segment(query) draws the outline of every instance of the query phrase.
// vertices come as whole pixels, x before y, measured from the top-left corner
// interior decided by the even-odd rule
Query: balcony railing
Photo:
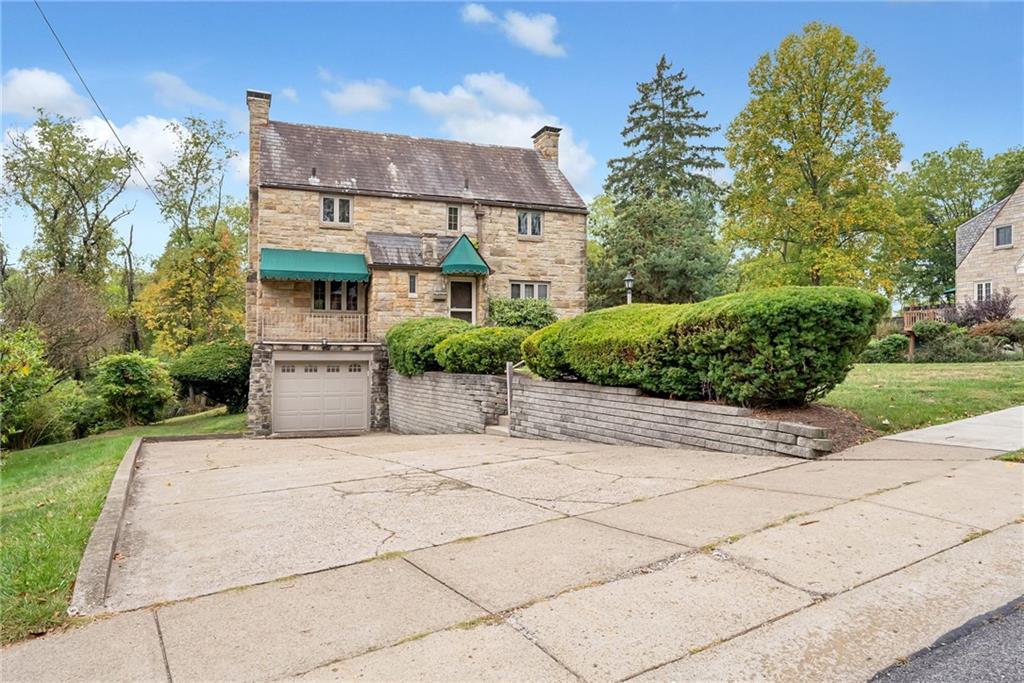
[[[260,312],[259,323],[259,338],[264,341],[280,341],[319,342],[325,339],[329,342],[361,342],[366,340],[367,315],[359,313],[265,310]]]

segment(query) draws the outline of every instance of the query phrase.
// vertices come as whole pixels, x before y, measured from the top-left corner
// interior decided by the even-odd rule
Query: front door
[[[449,311],[450,317],[464,320],[470,323],[475,323],[475,282],[471,280],[449,280]]]

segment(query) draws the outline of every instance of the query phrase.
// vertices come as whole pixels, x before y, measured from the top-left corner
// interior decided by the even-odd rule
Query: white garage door
[[[273,387],[273,428],[274,432],[364,430],[368,428],[368,363],[364,361],[282,361],[276,363]]]

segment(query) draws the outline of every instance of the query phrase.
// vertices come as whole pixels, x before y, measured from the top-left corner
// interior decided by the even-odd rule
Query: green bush
[[[521,345],[521,351],[523,357],[532,371],[545,378],[554,380],[574,377],[573,371],[565,358],[562,336],[570,320],[561,320],[530,334]]]
[[[144,356],[138,352],[106,356],[96,363],[91,388],[103,402],[105,411],[109,418],[125,425],[145,424],[156,420],[167,403],[174,395],[168,370],[155,358]]]
[[[983,336],[970,336],[966,330],[955,325],[950,325],[935,334],[929,329],[925,341],[919,337],[920,347],[915,350],[914,361],[922,363],[940,362],[944,363],[979,362],[1007,360],[1013,357],[1004,353],[1002,341],[996,338]],[[919,323],[915,328],[915,334],[917,334]]]
[[[227,340],[213,342],[189,348],[171,364],[169,371],[172,378],[185,388],[191,387],[194,392],[204,395],[213,402],[225,405],[230,413],[242,413],[247,406],[251,357],[251,347],[242,340]]]
[[[867,363],[897,363],[906,362],[909,344],[909,338],[902,334],[890,334],[878,340],[872,340],[861,354],[858,362]]]
[[[844,378],[852,364],[865,347],[880,318],[888,309],[888,302],[882,297],[848,287],[786,287],[727,295],[694,304],[625,306],[585,314],[558,324],[559,330],[542,329],[525,340],[523,353],[534,372],[552,379],[572,375],[596,384],[635,386],[656,394],[688,399],[719,399],[735,404],[800,404],[824,395]]]
[[[434,350],[435,346],[449,336],[466,331],[474,327],[467,322],[452,318],[428,317],[409,320],[394,325],[386,335],[386,339],[391,367],[401,374],[408,376],[421,374],[427,371],[440,369]]]
[[[448,337],[435,346],[435,355],[440,366],[444,371],[454,373],[499,374],[504,373],[506,362],[518,362],[522,359],[521,344],[530,333],[527,329],[509,327],[485,327],[473,329]]]
[[[549,300],[545,299],[525,299],[491,298],[488,305],[488,323],[495,326],[528,328],[535,330],[554,323],[558,318]]]
[[[89,409],[89,398],[78,381],[66,380],[56,384],[45,394],[35,397],[27,402],[20,417],[17,432],[9,442],[14,449],[29,448],[40,445],[62,442],[85,436],[88,432],[92,416]]]
[[[924,345],[954,333],[962,328],[958,326],[947,322],[935,320],[924,320],[915,324],[913,329],[917,344]]]
[[[0,443],[5,443],[18,432],[25,419],[24,412],[29,403],[47,393],[53,386],[56,380],[56,373],[45,359],[45,345],[37,330],[29,325],[13,331],[0,334]]]

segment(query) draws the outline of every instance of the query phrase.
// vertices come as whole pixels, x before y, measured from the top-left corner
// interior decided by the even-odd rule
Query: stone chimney
[[[259,284],[257,275],[259,262],[258,214],[260,141],[263,129],[268,125],[271,100],[270,93],[260,91],[248,90],[246,94],[246,100],[249,113],[249,196],[250,222],[248,240],[248,269],[245,294],[246,300],[245,337],[251,343],[258,340],[258,323],[257,316],[259,292]]]
[[[532,136],[534,148],[543,158],[558,163],[559,157],[559,137],[561,128],[550,126],[544,126]]]
[[[434,231],[424,231],[421,235],[421,242],[422,256],[424,265],[433,266],[437,266],[439,261],[438,246],[438,233]]]

